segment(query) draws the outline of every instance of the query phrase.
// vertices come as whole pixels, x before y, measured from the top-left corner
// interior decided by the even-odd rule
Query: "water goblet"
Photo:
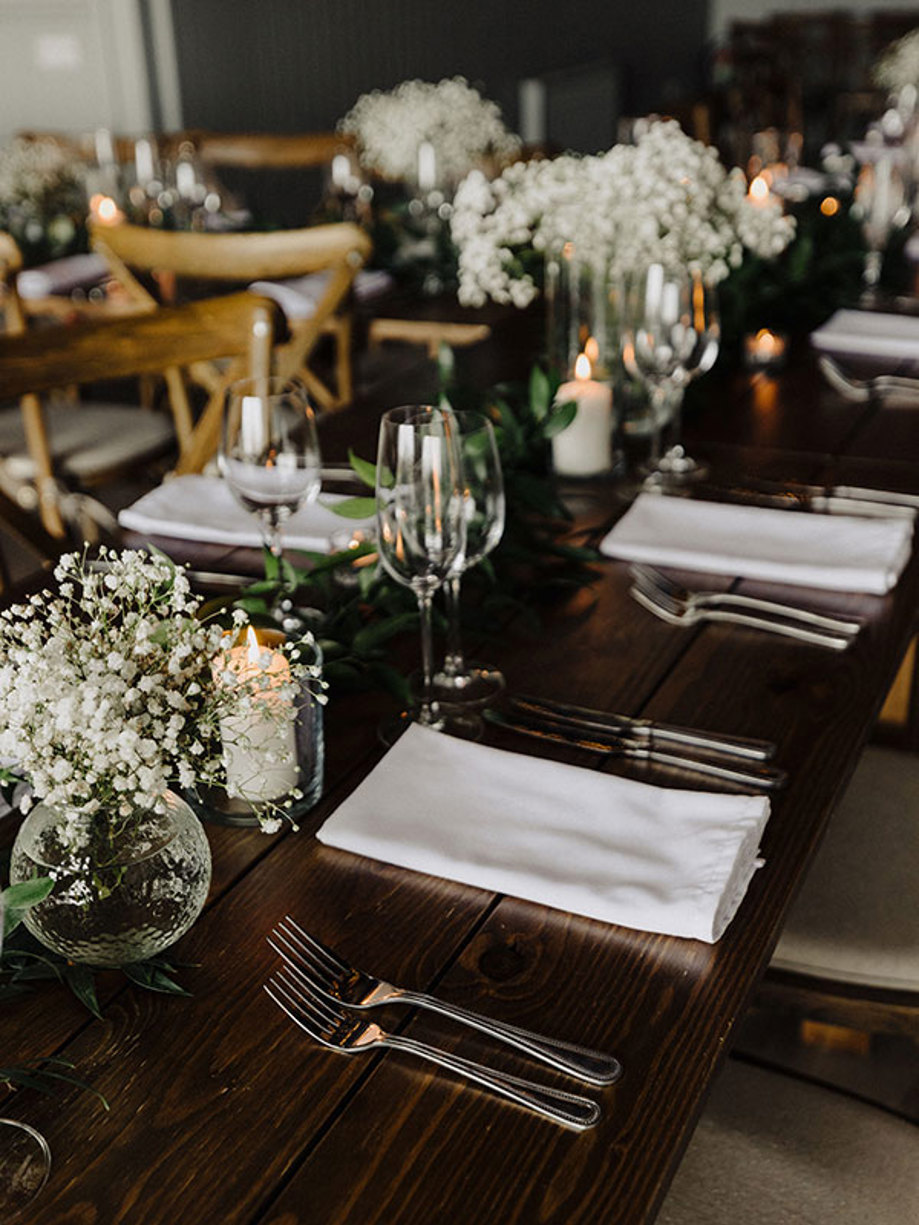
[[[376,484],[377,534],[381,565],[394,580],[412,590],[417,599],[421,629],[422,689],[418,706],[379,730],[384,741],[391,742],[409,717],[422,725],[444,730],[446,721],[433,696],[432,605],[435,592],[462,562],[465,546],[466,525],[462,463],[457,428],[451,413],[429,406],[406,406],[385,412],[380,424]]]
[[[464,572],[482,561],[498,544],[503,533],[505,520],[505,498],[501,463],[493,427],[489,419],[477,411],[455,411],[453,415],[462,457],[463,473],[463,502],[465,518],[465,549],[444,584],[447,612],[447,643],[444,663],[432,680],[437,700],[471,706],[486,704],[504,690],[504,677],[498,669],[490,665],[466,661],[463,653],[460,614],[461,581]]]
[[[268,377],[242,380],[231,385],[226,396],[219,460],[219,468],[237,501],[259,520],[266,548],[277,558],[282,557],[282,525],[302,505],[315,500],[320,490],[321,464],[314,414],[302,386],[294,382]]]
[[[11,1223],[24,1219],[19,1215],[35,1198],[44,1187],[50,1174],[51,1154],[45,1138],[31,1126],[9,1118],[0,1118],[0,1220]],[[0,895],[0,950],[2,946],[4,918],[3,900]]]
[[[648,485],[670,487],[703,477],[707,468],[687,455],[680,441],[682,401],[689,381],[712,367],[718,355],[720,330],[715,290],[696,272],[669,269],[660,263],[653,263],[630,280],[625,297],[622,343],[623,362],[628,373],[645,384],[649,391],[652,416],[652,448],[647,470]],[[662,434],[668,422],[671,428],[671,446],[662,455]]]

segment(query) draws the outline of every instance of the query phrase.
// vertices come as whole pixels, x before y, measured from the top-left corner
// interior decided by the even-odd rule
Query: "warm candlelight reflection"
[[[105,225],[117,224],[124,220],[124,216],[114,199],[101,193],[95,193],[90,200],[90,210],[93,217],[98,223]]]

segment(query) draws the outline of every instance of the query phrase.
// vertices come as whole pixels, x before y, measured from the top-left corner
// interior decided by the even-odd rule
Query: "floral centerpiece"
[[[880,56],[873,69],[873,77],[876,84],[892,93],[898,93],[908,86],[919,88],[919,28],[890,44]]]
[[[25,264],[30,265],[85,249],[87,200],[82,167],[72,161],[58,144],[52,141],[17,138],[0,150],[0,228],[11,234],[21,247]]]
[[[361,96],[339,124],[339,130],[356,138],[361,163],[367,168],[389,179],[414,181],[418,174],[419,147],[427,141],[432,148],[438,176],[447,181],[458,181],[485,158],[491,157],[503,162],[516,156],[520,148],[520,140],[506,129],[497,105],[486,99],[461,76],[432,83],[416,80],[405,81],[391,91],[375,91]]]
[[[498,108],[459,76],[436,83],[408,80],[390,91],[377,91],[361,96],[339,125],[340,130],[354,137],[362,166],[371,174],[389,182],[378,183],[372,197],[372,233],[376,264],[428,296],[456,288],[456,253],[450,236],[451,197],[456,185],[474,166],[494,172],[519,154],[520,142],[504,125]]]
[[[198,619],[202,601],[192,593],[187,579],[166,557],[101,549],[98,564],[79,554],[64,555],[54,573],[59,587],[0,613],[0,757],[13,763],[31,787],[19,805],[28,812],[34,795],[41,798],[21,828],[11,862],[11,880],[49,874],[56,881],[50,897],[28,913],[25,924],[49,947],[88,964],[121,964],[151,956],[184,932],[203,907],[211,872],[207,841],[194,812],[170,787],[192,792],[198,786],[227,786],[227,759],[236,744],[247,745],[247,728],[293,718],[294,687],[306,671],[297,646],[288,647],[287,682],[272,677],[269,691],[258,667],[234,667],[235,633]],[[258,806],[265,830],[276,830],[286,809],[298,798],[296,793]],[[232,615],[236,633],[248,618],[239,609]],[[272,749],[266,749],[266,769],[273,765]]]
[[[588,156],[565,155],[551,160],[513,164],[492,182],[474,170],[461,184],[455,196],[452,233],[459,252],[459,300],[476,307],[490,299],[524,308],[539,294],[539,259],[567,242],[605,263],[611,278],[650,261],[687,267],[715,285],[741,264],[745,250],[766,258],[781,253],[794,233],[794,221],[783,214],[780,202],[753,203],[747,195],[743,172],[724,169],[716,150],[686,136],[674,120],[651,124],[635,145],[618,145],[602,155]]]

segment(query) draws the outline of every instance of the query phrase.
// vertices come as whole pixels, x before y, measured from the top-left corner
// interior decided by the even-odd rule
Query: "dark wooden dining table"
[[[209,824],[215,875],[206,911],[175,949],[188,999],[137,990],[114,972],[99,977],[103,1019],[92,1019],[64,988],[48,985],[2,1007],[0,1041],[5,1062],[59,1054],[109,1099],[110,1111],[77,1090],[52,1101],[29,1091],[9,1097],[1,1111],[43,1131],[54,1155],[50,1182],[27,1215],[33,1225],[157,1225],[179,1221],[249,1225],[634,1225],[654,1219],[775,943],[786,911],[803,879],[915,628],[919,565],[915,553],[894,590],[884,597],[799,591],[802,602],[865,621],[854,646],[842,653],[725,624],[676,629],[661,623],[629,599],[626,564],[603,560],[595,584],[544,604],[539,632],[512,622],[479,646],[504,671],[509,688],[710,730],[770,739],[789,782],[774,800],[762,844],[764,861],[725,936],[712,945],[613,926],[333,850],[319,843],[314,833],[379,759],[376,722],[388,707],[381,696],[355,695],[333,700],[328,707],[326,792],[299,832],[273,836]],[[348,1057],[321,1048],[297,1030],[261,989],[277,963],[265,936],[288,913],[364,968],[509,1022],[616,1054],[625,1072],[609,1089],[585,1089],[602,1104],[602,1122],[581,1135],[561,1128],[395,1051]],[[834,480],[919,493],[919,411],[847,403],[821,381],[806,350],[776,379],[739,372],[712,376],[688,421],[687,442],[727,482],[759,478]],[[391,1029],[562,1087],[572,1083],[432,1014],[392,1007],[375,1018]],[[564,487],[580,539],[597,539],[624,509],[616,481],[594,480]],[[553,757],[667,786],[699,786],[686,774],[552,747]],[[330,420],[325,453],[341,459],[348,441],[372,436],[372,413]],[[523,754],[543,750],[490,728],[488,742]],[[776,596],[784,589],[744,581],[736,589]],[[239,557],[225,550],[217,561],[232,570]]]

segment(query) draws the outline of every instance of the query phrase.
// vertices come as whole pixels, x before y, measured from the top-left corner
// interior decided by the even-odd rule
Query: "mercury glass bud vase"
[[[186,801],[167,791],[163,811],[134,808],[127,816],[64,810],[39,802],[24,819],[12,848],[10,880],[14,885],[35,876],[51,876],[55,882],[48,898],[24,913],[24,925],[43,945],[70,960],[95,967],[117,967],[151,958],[173,944],[191,927],[205,905],[211,877],[211,852],[203,827]]]

